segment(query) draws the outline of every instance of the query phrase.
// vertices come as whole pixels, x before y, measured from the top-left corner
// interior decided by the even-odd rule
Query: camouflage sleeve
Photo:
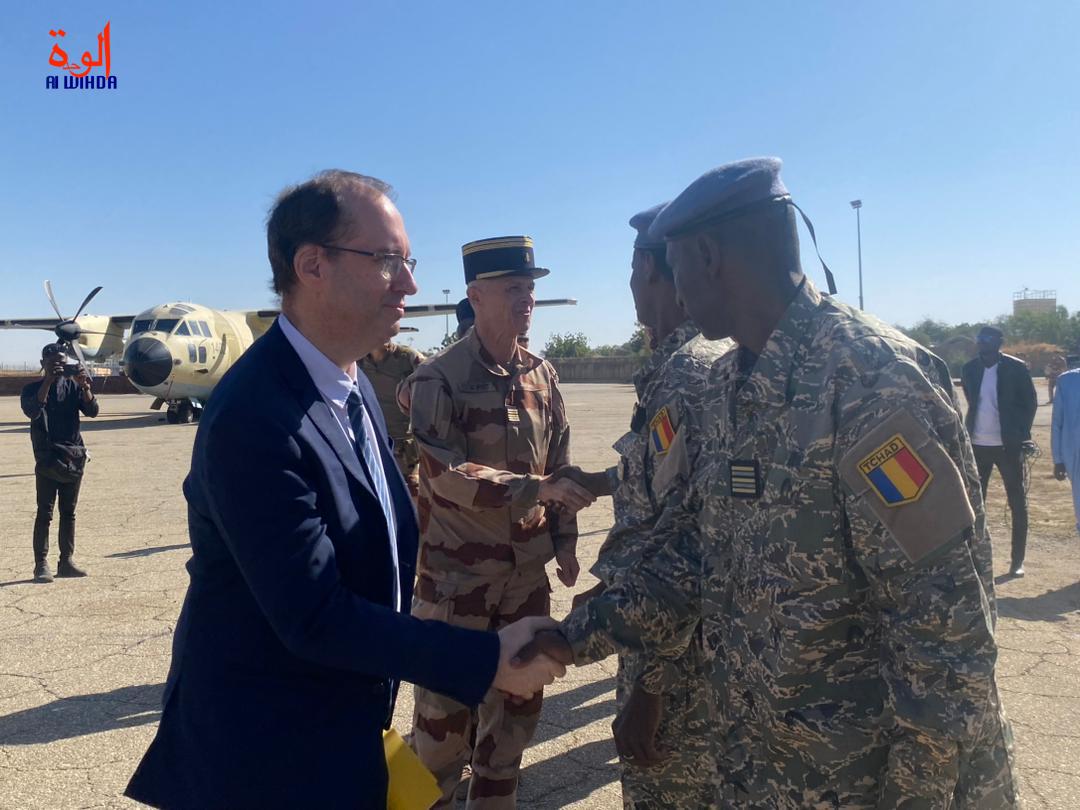
[[[551,439],[544,471],[549,475],[558,469],[571,463],[570,446],[570,430],[563,399],[557,383],[557,379],[553,379],[551,387]],[[577,517],[557,514],[553,509],[547,509],[546,514],[551,527],[552,539],[556,552],[576,553],[578,534]]]
[[[977,511],[982,511],[962,423],[946,392],[929,382],[912,361],[901,358],[870,374],[863,374],[838,400],[837,460],[844,491],[849,550],[868,583],[880,633],[880,671],[887,688],[885,714],[892,722],[889,761],[879,807],[945,806],[957,783],[961,751],[971,747],[987,716],[995,711],[994,667],[996,656],[989,594],[976,566],[980,544],[989,542]]]
[[[642,682],[648,692],[660,693],[677,678],[679,669],[675,662],[688,649],[701,614],[702,533],[699,526],[701,501],[698,481],[702,476],[695,475],[693,480],[672,486],[653,530],[651,553],[617,579],[603,592],[587,601],[563,621],[562,630],[573,650],[575,663],[581,665],[600,660],[616,652],[647,653],[650,659],[646,676]]]
[[[443,379],[437,377],[413,375],[412,380],[410,413],[414,435],[420,455],[421,468],[435,494],[464,508],[479,510],[517,505],[530,506],[536,503],[539,488],[540,476],[519,474],[467,461],[467,434],[455,416],[452,399]]]

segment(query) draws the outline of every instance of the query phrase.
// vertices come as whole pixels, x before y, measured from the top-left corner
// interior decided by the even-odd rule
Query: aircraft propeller
[[[50,281],[46,280],[43,285],[49,302],[60,321],[53,329],[54,333],[60,341],[66,342],[73,350],[81,362],[85,363],[85,359],[78,341],[80,334],[105,334],[98,332],[92,332],[85,330],[76,322],[92,299],[102,290],[101,286],[95,287],[85,298],[73,317],[69,319],[62,314],[56,302]]]

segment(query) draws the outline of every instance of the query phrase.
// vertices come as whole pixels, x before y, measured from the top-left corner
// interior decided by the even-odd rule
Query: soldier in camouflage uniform
[[[393,439],[395,458],[414,498],[418,492],[418,473],[419,457],[411,429],[408,415],[399,408],[396,399],[397,386],[410,376],[424,359],[423,355],[411,347],[389,341],[381,348],[362,359],[358,365],[372,384],[385,418],[389,435]]]
[[[680,295],[707,337],[734,336],[741,348],[716,364],[702,413],[674,443],[656,475],[680,482],[664,492],[665,509],[656,526],[665,543],[655,556],[564,622],[563,639],[540,636],[532,646],[585,663],[620,649],[651,649],[661,663],[643,676],[644,687],[661,693],[675,678],[673,662],[700,632],[712,666],[712,700],[720,762],[712,807],[1009,808],[1019,804],[1013,770],[1011,736],[996,687],[991,550],[974,458],[943,363],[890,326],[821,295],[799,270],[794,214],[775,158],[729,164],[703,176],[657,217],[651,233],[665,236]]]
[[[551,592],[544,565],[555,556],[562,581],[569,587],[577,578],[575,512],[594,499],[570,479],[553,480],[550,473],[569,464],[569,429],[555,371],[546,361],[518,347],[517,337],[528,328],[533,304],[534,279],[548,272],[533,265],[531,241],[525,236],[468,243],[463,249],[469,295],[476,312],[476,325],[460,340],[422,364],[411,379],[411,418],[421,457],[419,512],[421,542],[413,616],[476,629],[498,629],[525,616],[548,616]],[[470,751],[471,714],[467,707],[445,696],[416,688],[413,745],[425,765],[434,773],[444,794],[438,807],[450,806],[464,766],[471,763],[469,808],[514,808],[520,759],[536,727],[541,707],[540,692],[522,705],[491,689],[477,712],[475,749]]]
[[[665,261],[663,240],[650,240],[647,232],[662,204],[633,216],[629,224],[639,232],[634,244],[631,285],[638,320],[649,332],[653,351],[633,378],[638,397],[629,431],[613,445],[620,457],[618,466],[587,479],[594,494],[613,494],[614,524],[591,571],[601,582],[575,599],[575,607],[612,585],[653,551],[653,529],[659,510],[652,477],[670,448],[671,441],[689,415],[699,411],[708,369],[733,346],[731,340],[709,341],[702,337],[677,300],[671,270]],[[623,803],[626,808],[671,807],[702,807],[708,804],[711,787],[711,727],[708,706],[708,676],[700,643],[695,640],[678,662],[679,668],[674,687],[661,696],[647,693],[636,684],[648,661],[645,653],[620,653],[617,673],[615,739],[620,758]],[[641,721],[651,715],[660,717],[655,735],[640,735]]]

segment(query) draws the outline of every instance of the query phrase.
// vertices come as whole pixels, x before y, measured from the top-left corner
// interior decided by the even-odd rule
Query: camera
[[[84,366],[78,360],[67,351],[67,344],[59,341],[55,343],[46,345],[43,349],[42,356],[44,361],[50,364],[62,363],[62,376],[67,377],[76,376],[85,370]]]

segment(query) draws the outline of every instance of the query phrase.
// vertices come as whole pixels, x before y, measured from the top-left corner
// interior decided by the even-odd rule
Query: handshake
[[[565,466],[541,480],[538,496],[538,501],[546,506],[554,509],[560,513],[571,515],[590,505],[599,497],[610,496],[612,492],[606,472],[588,473],[575,466]]]
[[[549,617],[528,617],[519,620],[499,630],[500,651],[497,671],[492,686],[520,700],[529,700],[544,687],[565,674],[567,665],[573,662],[573,654],[570,645],[559,629],[559,623]]]

